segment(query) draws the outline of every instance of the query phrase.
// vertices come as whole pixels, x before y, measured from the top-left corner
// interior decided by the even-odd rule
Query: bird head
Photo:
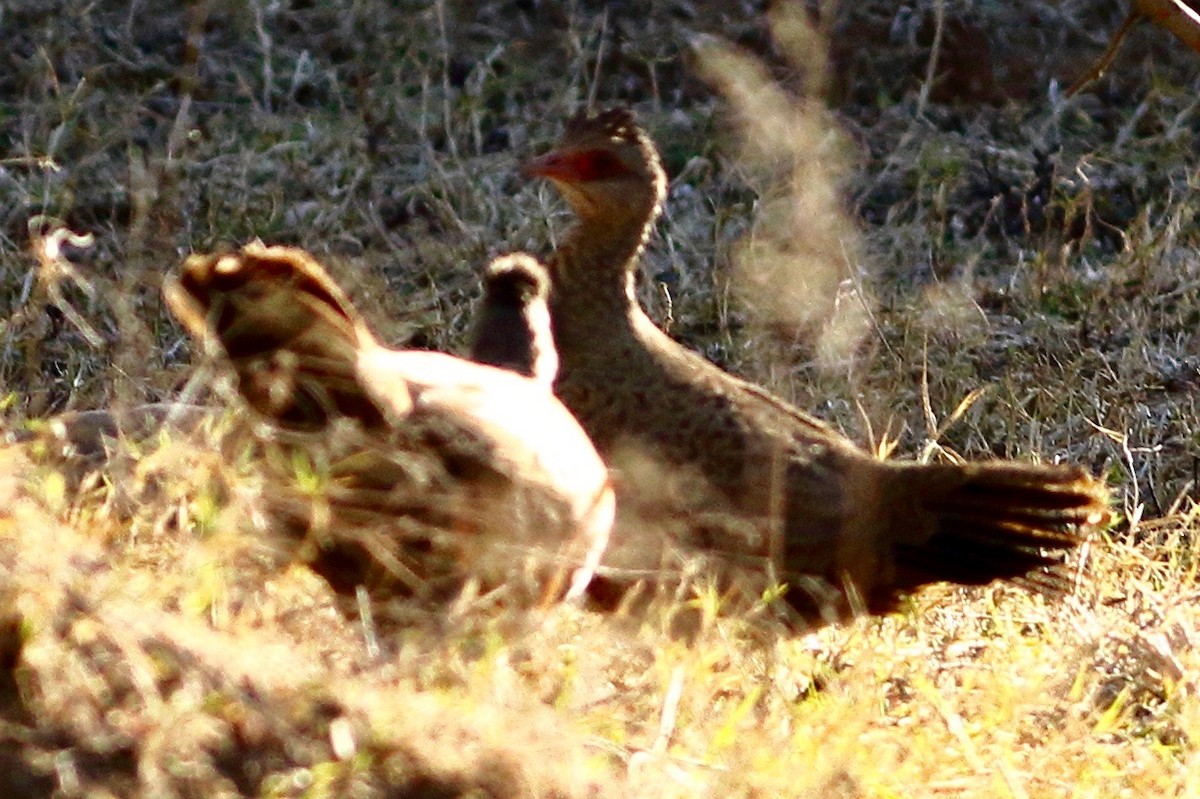
[[[471,353],[472,360],[509,369],[543,383],[549,388],[557,375],[559,361],[553,338],[547,299],[550,288],[550,278],[544,266],[533,257],[523,253],[512,253],[495,259],[488,267],[484,276],[485,293],[475,332]]]
[[[644,215],[656,212],[665,198],[667,180],[653,142],[637,124],[632,113],[624,108],[615,108],[595,114],[581,112],[570,119],[558,144],[549,152],[528,162],[524,168],[526,174],[550,179],[582,220],[623,218],[632,214]]]
[[[548,296],[549,279],[544,266],[532,257],[522,253],[513,253],[496,259],[488,265],[484,277],[487,301],[492,304],[520,310],[524,309],[536,302],[544,302]]]

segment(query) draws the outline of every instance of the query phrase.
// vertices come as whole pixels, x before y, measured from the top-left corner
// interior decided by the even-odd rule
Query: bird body
[[[300,449],[317,453],[322,445],[333,447],[329,500],[341,523],[364,519],[384,525],[393,517],[432,519],[442,528],[473,530],[463,548],[492,573],[503,575],[507,556],[523,547],[548,553],[547,560],[571,563],[575,569],[570,596],[582,593],[604,550],[615,511],[607,470],[582,429],[544,383],[511,371],[435,352],[396,350],[381,346],[347,297],[314,259],[299,249],[251,244],[234,253],[192,256],[163,290],[170,309],[191,333],[232,363],[239,391],[248,404],[284,432],[300,437]]]
[[[917,464],[879,461],[825,424],[755,385],[727,373],[672,340],[655,326],[635,300],[633,278],[641,251],[665,198],[666,181],[655,147],[625,109],[574,117],[555,150],[527,164],[526,172],[553,180],[579,218],[549,259],[552,329],[561,367],[554,389],[588,432],[602,455],[619,468],[628,452],[657,465],[657,475],[685,474],[688,487],[678,506],[698,521],[683,538],[683,547],[716,555],[723,563],[755,562],[792,586],[790,597],[798,607],[853,605],[856,598],[875,608],[888,608],[900,593],[939,579],[979,585],[999,577],[1018,577],[1055,562],[1054,554],[1073,547],[1107,514],[1104,489],[1078,468],[999,462],[972,464]],[[618,479],[620,509],[652,515],[663,487],[640,476]],[[714,516],[730,519],[728,526],[708,523]]]
[[[532,379],[505,369],[477,363],[440,352],[393,350],[371,342],[361,347],[356,360],[357,379],[378,403],[385,406],[396,397],[402,398],[399,405],[408,407],[399,414],[416,422],[428,416],[453,418],[470,437],[486,438],[505,471],[517,482],[545,483],[570,501],[573,513],[582,520],[597,512],[598,504],[609,507],[605,515],[613,514],[607,471],[587,436],[570,412]]]

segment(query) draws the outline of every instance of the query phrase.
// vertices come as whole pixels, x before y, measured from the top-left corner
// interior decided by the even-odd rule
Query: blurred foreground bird
[[[569,595],[578,595],[588,583],[606,544],[615,504],[606,469],[582,429],[544,383],[514,372],[434,352],[393,350],[379,344],[347,297],[313,258],[301,250],[252,243],[233,253],[191,256],[163,289],[167,305],[188,331],[232,364],[241,397],[276,428],[292,457],[308,458],[321,486],[313,497],[285,491],[274,509],[318,543],[312,566],[342,592],[366,581],[420,592],[430,570],[456,577],[466,574],[494,587],[519,571],[518,564],[531,560],[539,572],[574,570]],[[431,552],[446,560],[430,568]]]
[[[678,528],[674,514],[683,514],[685,532],[666,541],[686,553],[705,553],[733,574],[756,570],[789,585],[788,598],[799,610],[828,619],[853,608],[888,609],[900,594],[937,580],[979,585],[1001,577],[1055,583],[1045,572],[1108,517],[1106,489],[1079,468],[1000,461],[964,464],[923,464],[883,461],[869,455],[834,430],[751,383],[724,372],[662,334],[637,304],[633,280],[646,239],[662,209],[667,183],[655,146],[626,109],[615,110],[573,117],[555,148],[525,165],[527,174],[551,179],[578,217],[550,258],[552,330],[560,366],[554,390],[582,424],[605,459],[615,466],[621,519],[615,550],[637,551],[637,536],[658,526]]]

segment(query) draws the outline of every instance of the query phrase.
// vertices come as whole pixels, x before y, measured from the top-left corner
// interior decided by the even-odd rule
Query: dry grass
[[[633,102],[663,148],[672,183],[669,209],[647,256],[644,299],[672,333],[730,369],[763,381],[871,447],[894,441],[902,457],[1006,456],[1079,462],[1110,478],[1122,521],[1078,558],[1078,592],[1054,602],[1004,585],[976,591],[932,587],[895,614],[796,635],[767,604],[732,614],[702,583],[636,618],[507,609],[487,596],[465,595],[441,610],[346,606],[262,533],[255,515],[256,465],[218,433],[153,440],[127,451],[100,475],[76,475],[52,452],[0,450],[0,790],[5,796],[799,796],[1188,796],[1200,793],[1200,607],[1196,585],[1200,269],[1197,265],[1195,56],[1150,25],[1132,32],[1107,77],[1067,103],[1059,93],[1102,51],[1123,10],[1102,1],[973,3],[941,2],[847,4],[821,21],[832,48],[828,67],[795,26],[771,32],[758,4],[669,0],[645,18],[638,4],[196,2],[181,8],[142,3],[29,0],[6,5],[4,69],[0,69],[0,374],[7,427],[59,411],[174,397],[195,370],[183,334],[165,317],[157,287],[185,253],[261,237],[320,253],[388,340],[455,350],[467,326],[479,270],[489,256],[510,249],[546,250],[567,221],[551,192],[517,178],[515,160],[553,137],[562,114],[588,99]],[[770,279],[812,294],[808,307],[759,310],[743,279],[755,251],[774,258]],[[47,254],[37,238],[56,223],[94,239]],[[186,386],[192,399],[228,401],[207,379]],[[674,634],[684,613],[700,618],[689,636]]]

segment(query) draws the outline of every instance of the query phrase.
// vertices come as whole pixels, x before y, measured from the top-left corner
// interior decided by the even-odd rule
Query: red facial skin
[[[538,176],[570,183],[581,183],[612,178],[629,173],[628,168],[624,166],[616,156],[604,150],[585,150],[583,151],[554,151],[532,160],[525,165],[524,170],[527,175]]]

